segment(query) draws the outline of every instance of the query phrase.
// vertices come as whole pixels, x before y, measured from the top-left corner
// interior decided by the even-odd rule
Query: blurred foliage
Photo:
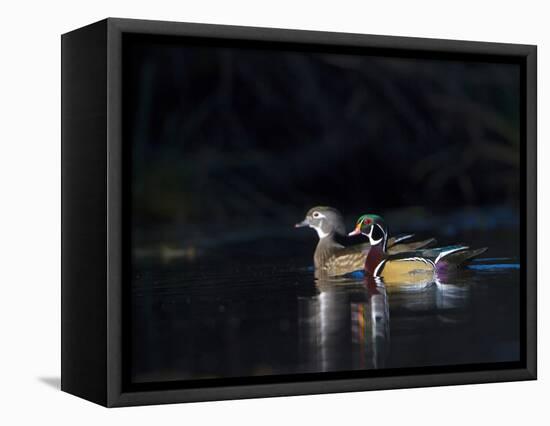
[[[246,49],[140,43],[129,44],[125,64],[125,86],[126,136],[132,145],[134,210],[136,220],[143,223],[184,222],[198,223],[257,220],[275,220],[302,215],[311,205],[326,204],[353,211],[418,205],[428,209],[452,209],[458,206],[514,203],[518,200],[520,124],[519,120],[520,66],[511,64]]]

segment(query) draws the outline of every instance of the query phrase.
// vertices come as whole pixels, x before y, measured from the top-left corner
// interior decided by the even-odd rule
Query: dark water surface
[[[269,246],[260,241],[234,244],[202,255],[191,252],[135,259],[132,297],[132,381],[136,383],[191,379],[411,367],[515,361],[519,359],[520,272],[517,258],[508,256],[510,241],[504,243],[495,235],[486,234],[479,239],[492,242],[493,249],[459,273],[424,287],[385,287],[361,278],[341,280],[315,280],[311,264],[311,243],[306,247],[283,238],[271,242]]]

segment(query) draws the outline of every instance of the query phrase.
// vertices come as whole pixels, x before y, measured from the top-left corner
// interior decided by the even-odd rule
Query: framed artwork
[[[133,20],[111,18],[62,35],[62,390],[106,406],[118,406],[536,379],[536,46]]]

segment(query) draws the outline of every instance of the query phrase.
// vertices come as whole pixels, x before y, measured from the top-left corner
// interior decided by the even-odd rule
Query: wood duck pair
[[[343,217],[337,209],[325,206],[317,206],[308,211],[304,220],[294,227],[311,227],[317,232],[319,239],[314,255],[314,263],[316,271],[328,276],[338,276],[347,274],[357,271],[363,270],[368,253],[371,246],[369,242],[349,246],[345,246],[340,242],[346,236],[346,232]],[[396,237],[388,238],[386,242],[388,254],[395,254],[417,250],[433,244],[435,240],[431,239],[415,242],[408,242],[414,235],[404,235]]]
[[[419,250],[414,252],[391,253],[389,249],[388,227],[380,216],[374,215],[363,215],[358,220],[354,231],[347,235],[356,235],[361,234],[368,237],[371,246],[365,260],[364,268],[367,275],[377,278],[382,278],[386,284],[407,282],[411,278],[417,279],[422,278],[432,279],[457,268],[465,262],[485,252],[487,248],[472,249],[461,245]]]

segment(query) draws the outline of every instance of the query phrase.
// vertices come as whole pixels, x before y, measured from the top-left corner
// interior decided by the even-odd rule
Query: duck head
[[[315,229],[320,239],[322,239],[330,235],[338,234],[341,235],[345,235],[345,227],[343,218],[340,212],[335,208],[324,206],[318,206],[312,208],[308,211],[304,220],[295,225],[296,228],[303,227],[309,227]]]
[[[388,234],[388,228],[381,216],[371,214],[361,215],[357,221],[355,229],[347,235],[349,236],[361,234],[368,236],[371,246],[375,246],[379,244],[385,244]]]

